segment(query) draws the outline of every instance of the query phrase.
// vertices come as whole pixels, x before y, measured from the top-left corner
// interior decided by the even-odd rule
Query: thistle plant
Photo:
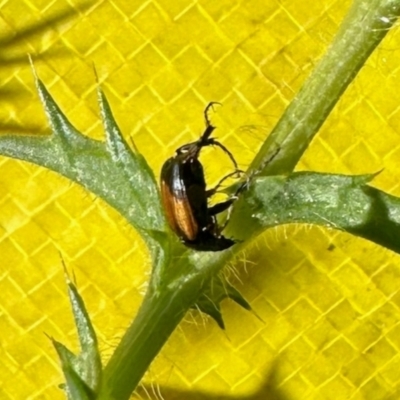
[[[73,127],[34,71],[37,89],[52,130],[51,136],[26,136],[6,135],[0,136],[0,155],[27,161],[50,169],[81,185],[116,209],[140,233],[148,248],[152,262],[152,271],[147,291],[140,309],[106,365],[102,366],[95,333],[86,307],[74,284],[68,278],[68,289],[78,333],[81,350],[77,356],[56,340],[52,340],[60,359],[65,378],[65,389],[69,399],[107,399],[124,400],[129,398],[154,358],[190,308],[195,306],[212,317],[222,328],[224,324],[219,302],[229,297],[245,308],[251,308],[242,295],[218,273],[245,246],[247,241],[268,228],[290,223],[316,224],[341,230],[367,239],[400,254],[400,199],[376,189],[370,185],[376,171],[368,175],[350,176],[293,171],[300,158],[340,97],[375,48],[393,25],[400,11],[400,0],[355,0],[331,46],[266,140],[250,166],[246,176],[250,177],[234,208],[231,220],[225,232],[225,236],[237,238],[240,242],[227,251],[202,253],[186,248],[167,227],[155,175],[137,148],[127,143],[114,118],[105,94],[98,88],[98,97],[105,136],[105,141],[97,141],[84,136]],[[271,161],[271,157],[278,147],[280,152]]]

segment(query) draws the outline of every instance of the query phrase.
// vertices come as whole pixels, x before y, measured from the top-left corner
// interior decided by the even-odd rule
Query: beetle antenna
[[[215,104],[219,105],[223,105],[221,103],[217,102],[213,101],[215,102],[210,102],[206,107],[204,111],[205,122],[207,127],[211,125],[210,120],[208,115],[209,113],[210,108],[214,110],[214,106]]]
[[[216,140],[215,141],[212,137],[211,139],[208,139],[207,143],[208,145],[212,145],[220,147],[228,156],[231,160],[234,165],[236,171],[237,169],[238,171],[238,166],[236,161],[233,155],[226,147]]]
[[[215,109],[212,107],[216,104],[218,105],[222,105],[221,103],[217,102],[210,102],[206,107],[204,111],[204,115],[206,128],[200,139],[201,144],[204,144],[211,135],[214,130],[215,130],[215,126],[212,125],[210,120],[209,117],[209,110],[211,109]]]
[[[281,149],[279,145],[274,151],[262,164],[259,168],[250,172],[243,183],[239,186],[235,193],[235,196],[237,196],[242,192],[248,188],[250,184],[252,179],[262,171],[262,169],[272,162],[279,153]]]

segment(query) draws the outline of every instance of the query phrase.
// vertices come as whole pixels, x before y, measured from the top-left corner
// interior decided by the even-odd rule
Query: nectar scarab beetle
[[[225,201],[209,206],[209,199],[215,194],[222,183],[230,177],[241,174],[234,157],[228,149],[216,140],[210,137],[215,128],[210,122],[208,116],[208,110],[216,103],[209,103],[204,112],[206,125],[205,131],[197,141],[182,146],[177,149],[174,157],[168,159],[164,164],[161,171],[161,194],[163,207],[170,227],[185,245],[198,251],[221,251],[229,248],[236,243],[233,239],[226,238],[221,233],[225,225],[220,228],[216,216],[220,213],[229,209],[237,198],[236,196],[230,197]],[[202,149],[208,146],[218,146],[227,154],[233,163],[235,170],[231,173],[223,177],[215,187],[207,190],[203,167],[198,158]]]

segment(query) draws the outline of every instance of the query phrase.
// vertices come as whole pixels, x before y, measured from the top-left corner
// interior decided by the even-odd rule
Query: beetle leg
[[[218,190],[224,181],[229,178],[236,175],[243,174],[244,174],[244,171],[240,170],[236,170],[222,178],[214,188],[210,189],[209,188],[206,192],[207,199],[208,198],[214,195]]]
[[[233,208],[232,206],[234,202],[235,201],[239,198],[235,196],[235,197],[230,198],[233,199],[232,203],[230,207],[228,207],[227,215],[225,221],[222,226],[219,227],[219,232],[222,232],[224,230],[230,219]]]
[[[222,226],[218,226],[217,228],[218,230],[218,234],[223,231],[229,221],[231,213],[233,208],[232,206],[234,203],[238,198],[237,196],[234,196],[223,202],[216,204],[213,206],[209,208],[209,213],[215,220],[216,222],[216,218],[215,215],[220,213],[226,210],[228,210],[227,216]]]
[[[232,197],[227,200],[216,204],[212,206],[208,209],[209,215],[213,216],[222,212],[230,208],[232,205],[237,199],[236,195],[235,197]]]

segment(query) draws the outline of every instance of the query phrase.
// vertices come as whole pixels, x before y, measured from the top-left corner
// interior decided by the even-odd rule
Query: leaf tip
[[[96,85],[97,96],[100,107],[102,117],[103,117],[105,110],[105,102],[103,90],[102,90],[100,81],[98,73],[94,61],[92,64],[93,72],[95,77]]]
[[[370,180],[372,180],[383,172],[385,168],[384,167],[374,173],[370,174]]]
[[[99,79],[96,67],[94,62],[92,62],[92,66],[96,82],[96,83],[99,87]]]
[[[363,175],[355,176],[353,178],[357,184],[359,184],[364,185],[369,183],[379,175],[383,172],[384,168],[381,168],[381,169],[373,173]]]
[[[68,271],[66,264],[62,255],[60,251],[59,254],[61,261],[64,273],[65,279],[66,282],[68,287],[72,286],[70,285],[72,284],[73,286],[73,283],[71,279],[70,274]],[[75,282],[75,276],[73,273],[73,278],[72,278]]]
[[[33,74],[35,77],[36,78],[37,78],[37,74],[35,69],[32,57],[30,53],[27,54],[30,66],[32,70]]]
[[[38,89],[38,90],[40,94],[40,80],[37,73],[33,60],[32,56],[29,52],[28,54],[28,58],[31,69],[35,82],[36,85]]]

